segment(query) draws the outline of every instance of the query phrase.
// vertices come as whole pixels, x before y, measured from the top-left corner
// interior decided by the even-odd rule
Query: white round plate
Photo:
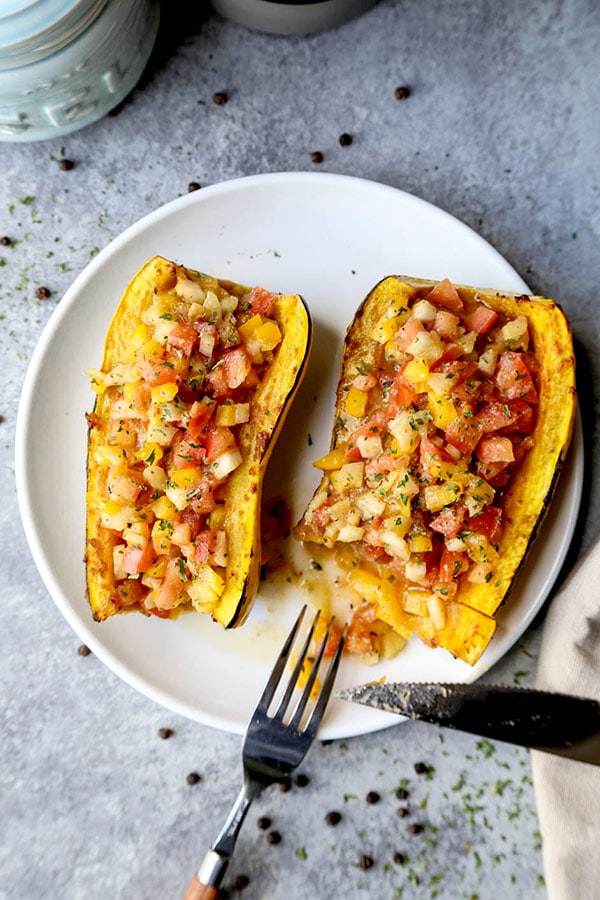
[[[308,373],[276,448],[267,477],[268,486],[286,493],[297,520],[316,485],[319,474],[310,463],[328,449],[341,346],[345,331],[363,297],[384,275],[410,275],[520,292],[529,289],[509,264],[475,232],[442,210],[398,189],[352,177],[311,173],[279,173],[242,178],[193,192],[151,213],[110,243],[79,275],[53,313],[32,356],[22,394],[17,427],[17,484],[21,513],[32,555],[49,592],[76,633],[109,668],[139,691],[168,708],[201,723],[242,734],[287,631],[306,597],[294,586],[263,587],[245,626],[227,632],[204,616],[186,615],[173,622],[131,614],[95,624],[86,601],[83,558],[85,523],[86,412],[94,405],[85,370],[100,365],[105,332],[126,284],[146,260],[157,254],[204,272],[277,291],[303,294],[313,316],[315,337]],[[580,504],[583,467],[583,443],[577,430],[569,461],[544,528],[499,619],[497,632],[479,663],[473,669],[442,650],[429,650],[414,638],[396,659],[368,668],[355,659],[344,660],[338,676],[338,688],[386,676],[390,680],[473,681],[503,656],[525,630],[547,597],[565,559]],[[397,717],[333,699],[319,733],[322,738],[348,737],[388,727]]]

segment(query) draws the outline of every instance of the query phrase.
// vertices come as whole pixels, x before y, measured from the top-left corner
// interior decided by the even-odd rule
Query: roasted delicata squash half
[[[298,540],[321,544],[339,557],[356,598],[346,645],[349,651],[367,655],[383,624],[405,639],[416,633],[428,646],[441,647],[470,664],[476,663],[495,632],[495,614],[506,598],[548,506],[570,441],[576,404],[574,355],[569,325],[559,306],[553,300],[413,278],[395,275],[382,280],[364,300],[346,333],[330,451],[314,463],[323,476],[293,534]]]
[[[241,624],[249,612],[257,590],[261,560],[260,521],[261,488],[267,461],[281,426],[304,373],[311,345],[311,322],[304,302],[298,295],[281,295],[205,275],[157,256],[146,263],[127,286],[107,332],[101,369],[87,372],[97,396],[93,411],[89,416],[86,560],[87,589],[94,618],[100,621],[119,613],[132,610],[167,618],[189,609],[209,614],[227,628]]]

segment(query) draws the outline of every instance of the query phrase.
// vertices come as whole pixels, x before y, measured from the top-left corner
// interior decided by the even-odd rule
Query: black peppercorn
[[[351,135],[347,133],[342,133],[339,137],[339,143],[342,147],[346,147],[352,144],[353,139]]]
[[[426,774],[429,768],[427,764],[423,762],[418,762],[414,764],[414,769],[417,774]]]
[[[186,782],[190,785],[195,785],[201,780],[201,776],[196,772],[192,772],[187,775]]]
[[[373,858],[365,854],[363,854],[359,857],[358,864],[361,869],[367,869],[371,868],[374,864]]]
[[[235,891],[241,891],[249,885],[250,879],[245,874],[239,874],[235,876],[233,883],[233,887]]]
[[[62,158],[58,161],[58,165],[61,170],[66,171],[73,169],[75,164],[72,160],[66,158]]]
[[[407,807],[399,807],[396,811],[396,815],[401,818],[406,816],[410,813]]]
[[[407,832],[410,834],[418,834],[423,832],[425,825],[418,823],[413,823],[407,826]]]
[[[313,163],[318,164],[322,163],[324,159],[323,153],[319,151],[313,151],[310,158]]]
[[[77,653],[78,651],[78,655],[83,656],[88,656],[91,652],[89,648],[86,644],[81,644],[78,648]]]
[[[10,237],[6,236],[2,236],[1,238],[0,236],[0,245],[5,246],[10,246],[12,245],[12,241]]]
[[[45,286],[40,286],[35,290],[35,295],[37,299],[47,299],[50,297],[51,293],[50,289]]]
[[[267,830],[271,827],[272,822],[270,818],[266,816],[261,816],[257,821],[257,827],[261,830]]]
[[[193,192],[198,190],[202,187],[201,186],[198,182],[192,181],[188,183],[188,192]]]
[[[163,727],[159,729],[158,734],[161,739],[165,740],[171,737],[173,733],[172,729],[167,727]]]
[[[367,792],[366,799],[367,804],[375,804],[379,802],[380,796],[378,792],[374,791]]]
[[[410,89],[406,86],[400,86],[395,89],[395,96],[397,100],[403,100],[407,99],[410,95]]]
[[[400,852],[395,852],[393,856],[393,862],[399,865],[403,865],[406,863],[407,859],[406,855]]]
[[[212,97],[213,103],[216,105],[221,106],[225,105],[228,99],[227,93],[223,91],[219,91],[214,93]]]
[[[279,783],[279,790],[282,792],[288,792],[291,788],[291,783],[289,779]]]
[[[408,790],[404,788],[398,788],[395,793],[396,798],[402,800],[408,799],[409,795],[410,795]]]
[[[281,835],[278,831],[274,830],[267,833],[267,840],[269,844],[276,845],[280,843],[282,839]]]
[[[293,784],[298,787],[304,787],[308,785],[310,780],[308,776],[304,774],[300,773],[293,778]]]
[[[342,815],[337,811],[329,811],[325,816],[325,820],[327,824],[333,827],[337,825],[341,821]]]

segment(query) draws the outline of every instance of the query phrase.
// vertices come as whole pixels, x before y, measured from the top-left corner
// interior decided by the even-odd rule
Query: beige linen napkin
[[[564,759],[537,751],[532,751],[532,763],[535,792],[542,836],[545,877],[550,900],[600,900],[600,767]],[[600,699],[600,541],[579,561],[551,603],[543,631],[537,675],[537,688]]]

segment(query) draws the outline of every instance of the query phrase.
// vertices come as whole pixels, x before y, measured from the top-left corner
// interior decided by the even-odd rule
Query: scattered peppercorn
[[[235,891],[242,891],[246,887],[247,887],[250,881],[249,877],[244,874],[237,874],[233,882],[233,887]]]
[[[375,804],[379,802],[380,796],[378,792],[374,791],[367,792],[366,799],[367,804]]]
[[[286,780],[279,783],[279,790],[282,792],[288,792],[291,788],[291,783],[289,779]]]
[[[190,785],[195,785],[201,780],[201,776],[196,772],[192,772],[187,775],[186,781]]]
[[[374,861],[372,857],[367,855],[363,854],[359,857],[358,864],[360,868],[365,870],[370,868],[374,865]]]
[[[269,844],[276,845],[280,843],[282,839],[281,834],[275,830],[271,830],[267,835],[267,841]]]
[[[325,816],[325,820],[327,824],[333,827],[337,825],[341,821],[342,817],[338,811],[329,811]]]
[[[406,863],[407,859],[406,855],[400,852],[395,852],[393,856],[393,862],[399,865],[403,865]]]
[[[395,793],[396,798],[402,800],[409,799],[407,798],[411,795],[407,789],[403,788],[398,788]]]
[[[332,739],[329,739],[325,740],[321,740],[320,743],[321,746],[324,747],[331,745],[334,741]],[[321,570],[322,566],[317,562],[313,561],[311,564],[312,568],[319,570]]]
[[[51,296],[51,292],[48,287],[44,286],[40,286],[35,290],[35,295],[37,299],[47,299]]]
[[[82,656],[86,656],[90,655],[91,652],[88,646],[84,644],[81,644],[78,648],[77,653],[78,651],[78,655]]]
[[[272,824],[272,820],[267,816],[263,816],[258,818],[257,823],[257,827],[261,830],[268,830]]]
[[[6,236],[2,236],[1,238],[0,236],[0,245],[5,246],[11,246],[12,244],[12,240],[10,237]]]
[[[342,147],[346,147],[351,145],[353,139],[351,135],[347,133],[342,133],[339,137],[339,143]]]
[[[308,785],[310,781],[309,777],[302,773],[300,773],[294,777],[293,782],[295,786],[302,788]]]
[[[424,829],[425,825],[418,823],[412,823],[407,826],[407,832],[411,834],[416,834],[421,833]]]
[[[322,163],[324,159],[323,153],[319,151],[313,151],[310,158],[313,163],[318,164]]]
[[[395,89],[395,96],[397,100],[403,100],[407,99],[410,95],[410,89],[406,86],[400,86]]]
[[[158,732],[159,737],[164,740],[165,740],[171,737],[173,733],[173,729],[166,727],[161,727]]]
[[[59,168],[64,171],[68,171],[74,168],[75,163],[71,160],[66,158],[61,158],[58,162]]]
[[[225,105],[228,99],[227,93],[222,91],[213,93],[212,99],[215,105],[221,106]]]
[[[188,192],[193,192],[198,190],[202,187],[201,186],[198,182],[192,181],[188,183]]]
[[[410,813],[408,807],[399,807],[396,811],[396,815],[401,818],[406,816]]]
[[[426,763],[422,762],[418,762],[414,764],[414,769],[417,774],[425,774],[429,771],[429,767]]]

